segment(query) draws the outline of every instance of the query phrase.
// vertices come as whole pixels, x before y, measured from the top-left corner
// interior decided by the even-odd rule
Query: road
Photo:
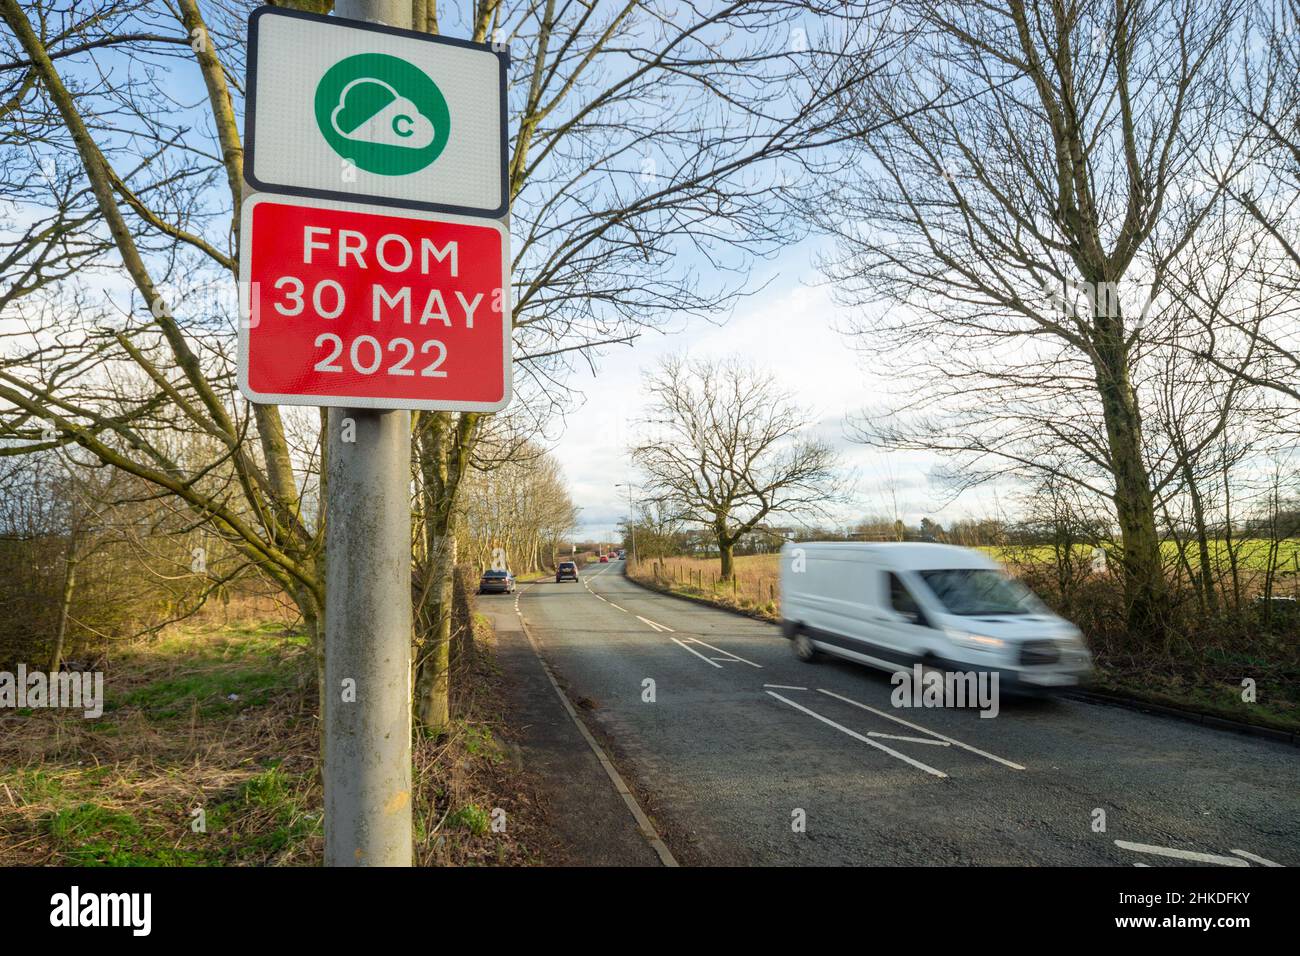
[[[670,846],[687,863],[749,865],[1300,865],[1300,752],[1294,747],[1122,709],[1069,700],[1007,700],[992,720],[964,708],[899,709],[891,706],[889,675],[845,662],[800,663],[775,626],[646,590],[623,577],[621,562],[587,568],[581,584],[545,582],[520,588],[516,604],[552,669],[649,802]]]

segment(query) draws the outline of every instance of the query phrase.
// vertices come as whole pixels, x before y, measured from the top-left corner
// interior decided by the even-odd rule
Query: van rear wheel
[[[795,635],[793,639],[793,647],[796,657],[803,662],[808,663],[815,661],[818,657],[818,653],[815,647],[806,634],[800,632]]]

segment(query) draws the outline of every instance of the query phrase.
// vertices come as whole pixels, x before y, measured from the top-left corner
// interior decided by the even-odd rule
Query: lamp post
[[[628,497],[629,507],[629,528],[631,539],[632,563],[635,564],[636,558],[635,525],[633,495],[633,485],[630,483],[615,483],[615,488],[626,488]]]

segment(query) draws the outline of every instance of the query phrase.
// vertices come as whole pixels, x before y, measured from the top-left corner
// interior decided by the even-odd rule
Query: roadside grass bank
[[[632,580],[662,592],[712,605],[760,619],[779,623],[779,555],[774,554],[736,556],[732,581],[720,581],[718,559],[679,557],[626,562],[625,573]]]
[[[1250,607],[1209,618],[1198,615],[1194,607],[1181,607],[1182,628],[1166,647],[1136,647],[1121,627],[1122,611],[1116,590],[1100,579],[1063,595],[1050,578],[1050,565],[1046,562],[1037,568],[1011,564],[1009,569],[1026,580],[1054,609],[1081,627],[1093,652],[1096,666],[1091,687],[1104,694],[1292,733],[1300,733],[1300,614],[1273,614],[1266,618]],[[644,560],[626,568],[627,577],[651,589],[774,623],[780,623],[779,554],[762,554],[735,557],[735,582],[718,582],[718,560],[684,557]],[[1254,682],[1254,701],[1244,700],[1246,679]]]
[[[87,720],[80,711],[0,711],[0,862],[6,865],[137,866],[321,865],[323,853],[322,806],[314,662],[307,639],[279,621],[179,625],[155,640],[117,648],[105,668],[105,705],[102,717]],[[513,757],[491,625],[471,610],[472,634],[457,641],[451,732],[436,740],[417,733],[413,741],[414,818],[417,865],[526,865],[543,863],[549,843],[534,785]]]

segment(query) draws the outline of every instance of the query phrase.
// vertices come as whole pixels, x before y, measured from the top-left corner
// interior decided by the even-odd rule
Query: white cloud
[[[634,439],[636,421],[642,414],[641,374],[665,354],[679,351],[710,359],[735,352],[774,372],[783,386],[793,392],[800,403],[812,409],[819,433],[839,449],[856,480],[852,503],[835,516],[846,523],[869,513],[892,513],[895,506],[910,524],[925,516],[945,521],[968,514],[989,514],[993,502],[986,495],[970,494],[955,506],[940,508],[948,496],[940,488],[931,488],[929,476],[939,460],[925,453],[885,453],[849,441],[844,423],[847,416],[887,399],[892,384],[885,373],[869,371],[843,331],[852,313],[833,302],[828,286],[806,284],[788,276],[813,276],[806,247],[794,247],[773,264],[783,274],[763,293],[740,301],[731,320],[721,327],[698,322],[680,334],[642,338],[634,349],[618,349],[602,359],[596,377],[571,383],[587,397],[584,406],[570,417],[555,452],[563,463],[575,501],[583,509],[581,519],[584,535],[611,534],[619,518],[627,513],[626,491],[614,484],[636,479],[627,451]]]

